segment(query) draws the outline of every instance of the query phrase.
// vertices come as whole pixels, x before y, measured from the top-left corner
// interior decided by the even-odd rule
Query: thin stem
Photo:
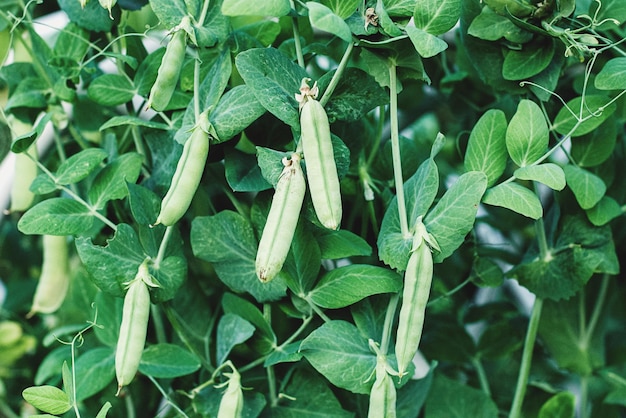
[[[319,101],[323,107],[327,103],[339,82],[340,79],[344,71],[347,66],[350,57],[354,47],[354,43],[350,42],[347,47],[341,60],[328,86],[325,90],[323,95]]]
[[[390,341],[393,322],[400,295],[401,294],[397,293],[391,296],[387,309],[384,321],[383,329],[383,333],[381,339],[380,351],[383,356],[387,354]]]
[[[154,265],[155,269],[159,269],[160,265],[164,258],[166,249],[173,230],[172,226],[168,226],[166,229],[160,244],[156,259],[154,261]]]
[[[194,90],[195,94],[193,95],[194,105],[194,111],[195,119],[197,122],[200,118],[200,113],[201,113],[199,92],[200,90],[200,71],[201,61],[198,54],[196,54],[194,65]]]
[[[150,309],[151,307],[151,314],[158,343],[166,343],[167,339],[164,325],[163,320],[158,308],[156,304],[151,304]]]
[[[589,376],[583,375],[580,382],[580,400],[579,402],[580,418],[586,418],[589,416],[588,407],[588,392]]]
[[[308,297],[305,297],[305,299],[314,312],[323,319],[325,323],[331,322],[331,319]]]
[[[471,282],[471,278],[468,278],[454,288],[442,295],[432,300],[427,303],[427,307],[429,307],[432,305],[436,304],[439,300],[447,298],[460,290],[464,287]]]
[[[277,393],[276,380],[273,366],[266,367],[269,390],[270,402],[270,406],[274,407],[278,405],[278,398]]]
[[[298,26],[297,18],[295,15],[292,19],[292,26],[294,39],[294,43],[297,60],[299,66],[305,69],[305,64],[303,56],[302,47],[300,39],[299,27]],[[290,5],[291,9],[295,10],[295,4],[293,0],[290,0]]]
[[[176,410],[180,415],[184,417],[189,418],[187,414],[177,405],[173,402],[165,391],[158,382],[157,382],[155,378],[149,375],[147,376],[159,391],[164,399],[165,399],[166,403]]]
[[[479,358],[473,358],[472,363],[477,373],[479,380],[480,385],[483,392],[489,396],[491,396],[491,393],[488,379],[485,371]]]
[[[607,274],[605,274],[602,279],[600,290],[589,322],[587,326],[585,335],[583,337],[582,341],[584,348],[588,347],[603,310],[610,282],[610,276]]]

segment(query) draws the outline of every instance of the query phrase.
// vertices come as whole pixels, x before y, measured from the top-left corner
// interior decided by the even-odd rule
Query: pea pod
[[[396,418],[396,390],[391,376],[387,371],[387,361],[385,356],[377,355],[376,378],[370,392],[370,396],[368,414],[368,418]]]
[[[162,224],[168,226],[175,224],[185,213],[188,209],[194,196],[200,182],[205,167],[209,149],[209,136],[207,132],[208,120],[207,112],[203,112],[191,135],[185,143],[183,148],[183,152],[179,160],[170,186],[167,193],[161,203],[160,212],[155,224]]]
[[[302,94],[301,98],[303,102],[300,115],[302,148],[306,167],[308,184],[315,212],[321,224],[327,228],[334,230],[339,228],[342,216],[342,205],[339,180],[334,156],[329,123],[327,115],[321,104],[311,95]],[[305,91],[306,80],[303,80],[303,87]],[[312,90],[316,90],[315,86]]]
[[[34,200],[34,194],[29,189],[38,172],[36,161],[38,157],[37,152],[36,143],[33,143],[27,151],[15,155],[14,179],[11,188],[11,204],[9,210],[11,212],[19,212],[27,210],[32,204]],[[18,137],[32,131],[32,125],[21,121],[17,118],[10,115],[9,120],[14,137]]]
[[[429,298],[433,272],[433,261],[431,246],[438,248],[434,238],[428,234],[420,218],[418,221],[414,237],[412,250],[404,276],[404,286],[398,327],[396,337],[395,351],[398,365],[398,376],[403,376],[416,353],[421,339],[424,321],[426,304]]]
[[[70,280],[69,274],[68,247],[65,236],[43,235],[43,261],[41,273],[35,292],[31,309],[26,317],[31,317],[36,313],[43,313],[47,314],[55,312],[62,304],[66,296]]]
[[[151,89],[146,107],[154,109],[158,111],[163,111],[169,103],[172,97],[180,75],[186,51],[187,33],[183,28],[189,24],[189,18],[185,17],[181,23],[174,31],[171,39],[167,45],[158,71],[156,80]]]
[[[118,395],[122,388],[130,383],[136,374],[145,344],[150,307],[150,295],[146,281],[149,281],[149,274],[147,265],[144,261],[140,266],[137,274],[134,280],[130,282],[127,292],[124,298],[122,319],[116,351],[115,360],[116,374],[118,385]]]
[[[261,236],[256,258],[256,272],[259,279],[263,282],[267,282],[273,279],[280,271],[289,251],[298,220],[304,198],[306,186],[300,163],[299,154],[293,153],[290,160],[284,159],[283,163],[285,166],[281,174],[272,200],[268,217]]]
[[[242,387],[241,386],[241,377],[237,370],[231,365],[232,373],[223,373],[229,378],[226,391],[224,393],[221,399],[218,411],[217,418],[242,418],[243,404],[244,404]]]

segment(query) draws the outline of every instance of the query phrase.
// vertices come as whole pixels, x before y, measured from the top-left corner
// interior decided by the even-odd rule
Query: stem
[[[397,94],[396,67],[395,63],[390,63],[389,67],[390,85],[390,120],[391,140],[393,164],[394,176],[395,183],[401,234],[406,239],[410,238],[404,194],[399,139],[398,123]]]
[[[160,266],[160,264],[163,260],[165,256],[165,252],[170,238],[173,230],[172,226],[167,226],[160,244],[156,259],[154,261],[154,268],[158,270]]]
[[[156,380],[155,378],[149,375],[147,376],[159,391],[165,400],[167,404],[174,408],[180,415],[184,417],[189,418],[187,414],[179,407],[173,402],[165,391],[161,386]]]
[[[314,312],[323,319],[325,323],[331,322],[331,320],[318,306],[313,303],[309,297],[305,297],[305,299]]]
[[[327,103],[339,82],[340,79],[346,67],[354,47],[354,43],[350,42],[347,47],[341,60],[328,86],[325,90],[323,95],[319,101],[323,107]]]
[[[391,296],[387,309],[385,317],[383,329],[383,333],[381,339],[380,351],[382,355],[387,355],[390,340],[393,322],[400,295],[401,294],[397,293]]]
[[[610,281],[609,275],[605,274],[602,279],[600,290],[590,319],[586,329],[586,332],[582,339],[581,343],[584,348],[588,347],[602,312],[606,298]]]
[[[305,68],[305,64],[303,56],[302,47],[300,39],[299,29],[298,26],[297,17],[293,16],[292,19],[292,24],[294,40],[294,44],[298,65],[303,68]],[[291,9],[295,10],[295,4],[293,0],[290,0],[290,5]]]
[[[200,67],[201,61],[197,53],[194,64],[194,90],[195,94],[193,95],[194,105],[194,112],[196,123],[199,120],[201,111],[200,108],[200,100],[199,96],[200,86]]]
[[[2,414],[2,416],[6,416],[6,418],[20,418],[18,415],[13,412],[7,403],[2,399],[0,399],[0,414]]]
[[[277,406],[278,402],[277,390],[276,383],[275,375],[273,365],[266,368],[267,372],[267,376],[269,389],[270,403],[271,407]]]
[[[472,363],[477,373],[479,380],[480,385],[483,392],[489,396],[491,396],[491,393],[488,379],[485,371],[479,358],[473,358]]]
[[[580,399],[579,410],[581,418],[586,418],[589,416],[588,409],[588,390],[589,376],[585,375],[586,376],[581,376],[580,389]]]
[[[532,360],[532,356],[537,334],[543,303],[543,299],[536,298],[533,306],[529,323],[525,340],[521,363],[514,398],[508,418],[520,418],[522,405],[527,386]]]
[[[167,343],[167,338],[164,325],[163,320],[159,311],[156,304],[151,304],[151,314],[158,343]]]

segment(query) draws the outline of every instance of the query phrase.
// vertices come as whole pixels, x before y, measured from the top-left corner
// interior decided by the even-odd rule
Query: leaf
[[[622,57],[614,58],[606,62],[601,70],[597,75],[594,81],[595,87],[600,90],[622,90],[626,89],[626,58]]]
[[[224,94],[213,111],[209,115],[209,120],[215,129],[218,137],[213,140],[218,143],[231,139],[246,128],[264,114],[266,110],[256,97],[254,91],[246,86],[241,85],[235,87]]]
[[[290,10],[289,0],[267,0],[252,2],[245,0],[224,0],[220,11],[226,16],[266,16],[279,17],[287,15]]]
[[[67,198],[50,198],[37,204],[24,213],[18,223],[18,228],[23,234],[52,235],[77,235],[91,228],[94,222],[94,217],[90,210],[82,204],[74,200]]]
[[[571,131],[571,136],[576,137],[589,133],[599,126],[614,113],[617,107],[615,103],[611,103],[608,97],[601,95],[590,95],[584,96],[584,102],[581,96],[575,98],[567,102],[565,106],[557,113],[552,126],[555,131],[563,135],[568,135]]]
[[[376,365],[376,356],[370,351],[367,340],[361,336],[355,326],[345,321],[333,320],[324,324],[312,332],[303,340],[300,350],[315,369],[330,381],[333,385],[350,391],[354,393],[368,394],[373,381],[371,377]]]
[[[198,92],[200,103],[204,103],[204,108],[208,108],[212,106],[216,106],[223,95],[226,88],[232,72],[232,64],[230,50],[231,49],[225,48],[217,59],[212,65],[201,84]]]
[[[164,343],[159,343],[148,347],[143,351],[139,367],[139,371],[144,374],[156,378],[162,378],[169,379],[188,375],[198,370],[201,365],[197,357],[185,349],[177,345]]]
[[[532,34],[515,25],[511,20],[504,16],[497,14],[489,7],[484,7],[479,15],[473,19],[468,29],[468,34],[484,40],[495,41],[503,38],[510,42],[521,43],[527,42],[532,38]]]
[[[493,261],[484,257],[475,257],[472,267],[472,274],[471,279],[473,283],[480,287],[497,287],[503,284],[504,280],[504,276],[501,268]]]
[[[624,212],[619,204],[615,199],[605,195],[601,199],[595,206],[587,210],[587,217],[592,224],[596,226],[602,226],[619,216],[621,216]]]
[[[479,390],[455,380],[450,379],[440,374],[435,376],[425,406],[425,417],[432,418],[469,417],[498,418],[498,410],[496,405],[487,394]]]
[[[548,66],[553,59],[555,51],[554,43],[551,40],[549,44],[543,38],[540,42],[531,42],[524,44],[521,50],[515,50],[511,49],[505,54],[502,70],[503,79],[515,81],[527,79],[538,74]]]
[[[545,164],[534,165],[521,167],[514,172],[514,177],[521,180],[535,181],[544,184],[554,190],[562,190],[566,185],[565,175],[561,167],[552,163],[543,163]]]
[[[88,398],[104,389],[112,382],[115,377],[115,349],[107,347],[99,347],[91,349],[78,357],[75,364],[76,376],[76,388],[77,400],[80,401]]]
[[[98,148],[89,148],[91,149],[86,149],[70,157],[60,165],[56,173],[56,183],[62,185],[74,184],[90,175],[102,162],[107,157],[107,153],[103,150]]]
[[[108,411],[112,408],[112,404],[108,401],[104,403],[99,411],[96,416],[96,418],[106,418]]]
[[[603,180],[596,175],[584,169],[571,164],[569,164],[563,167],[567,183],[567,184],[572,191],[582,209],[590,209],[598,203],[606,193],[606,186]]]
[[[183,17],[187,15],[189,11],[185,0],[150,0],[150,6],[159,20],[167,29],[171,29],[180,23]]]
[[[326,6],[322,4],[310,1],[306,3],[308,9],[309,17],[312,26],[317,28],[323,31],[331,33],[337,36],[347,42],[352,42],[352,34],[349,27],[342,18],[333,13],[333,11]]]
[[[576,413],[576,398],[571,392],[559,392],[544,403],[539,411],[538,418],[574,418]]]
[[[455,26],[460,17],[461,5],[461,0],[427,0],[416,4],[413,15],[416,27],[432,35],[438,36],[447,32]]]
[[[87,90],[89,98],[95,102],[104,106],[115,106],[120,105],[132,100],[136,92],[133,84],[127,77],[116,74],[105,74],[92,81]]]
[[[217,343],[216,354],[217,364],[220,365],[224,363],[230,352],[235,346],[248,340],[253,335],[255,328],[252,324],[236,314],[230,313],[225,313],[219,320],[217,331]]]
[[[59,0],[59,6],[68,16],[72,22],[74,22],[79,26],[93,32],[108,32],[112,29],[113,20],[109,18],[108,13],[98,2],[87,2],[84,8],[80,3],[72,0]]]
[[[432,234],[437,242],[441,251],[434,254],[434,262],[441,262],[455,251],[463,242],[466,236],[473,227],[478,207],[486,189],[487,179],[483,172],[473,171],[462,174],[457,180],[446,192],[424,219],[424,224],[428,232]]]
[[[291,61],[281,52],[274,48],[258,48],[239,53],[236,58],[236,66],[247,87],[252,90],[258,100],[266,109],[288,125],[299,129],[299,118],[298,105],[295,99],[295,94],[299,92],[301,80],[307,76],[306,71]]]
[[[419,55],[424,58],[430,58],[442,52],[448,48],[448,44],[443,40],[423,30],[410,25],[407,25],[405,29],[410,39]]]
[[[247,154],[237,150],[231,150],[226,152],[224,164],[226,179],[233,191],[242,192],[255,192],[268,189],[272,186],[263,178],[260,168],[256,163],[256,156]]]
[[[115,348],[119,337],[119,327],[122,321],[123,299],[98,290],[98,292],[95,296],[94,310],[97,310],[98,316],[97,320],[98,326],[94,328],[94,333],[99,341],[109,347]]]
[[[295,281],[295,284],[289,284],[292,291],[298,295],[304,295],[310,290],[318,276],[321,263],[321,250],[310,229],[307,223],[300,221],[297,225],[292,241],[290,250],[284,268]]]
[[[617,126],[614,117],[610,117],[602,124],[592,131],[584,135],[576,137],[572,142],[571,147],[571,155],[579,167],[591,167],[599,165],[603,163],[610,158],[616,146],[617,140]]]
[[[506,143],[506,132],[507,124],[504,112],[496,109],[491,109],[486,112],[478,121],[471,132],[464,161],[466,171],[482,171],[487,176],[488,186],[493,185],[502,174],[506,167],[507,158]]]
[[[258,165],[264,178],[275,188],[284,167],[281,159],[291,157],[288,153],[276,151],[265,147],[256,147],[257,153]]]
[[[308,296],[315,304],[323,308],[336,309],[348,306],[357,302],[366,297],[376,294],[398,292],[402,287],[402,277],[389,269],[365,264],[353,264],[334,269],[323,276]]]
[[[547,149],[549,138],[549,132],[547,123],[541,110],[537,104],[529,100],[522,100],[519,104],[516,112],[510,122],[506,132],[506,144],[509,154],[513,160],[518,166],[522,167],[533,163],[543,156]]]
[[[326,259],[337,259],[358,256],[368,256],[372,254],[372,247],[364,239],[350,231],[346,230],[339,230],[317,229],[316,236],[321,252],[321,258]]]
[[[127,196],[128,192],[126,182],[134,183],[138,179],[143,161],[143,157],[139,154],[134,152],[121,155],[102,169],[95,178],[88,192],[89,199],[93,206],[98,209],[103,208],[107,201],[121,199]]]
[[[170,129],[170,126],[164,123],[158,122],[151,120],[146,120],[146,119],[129,115],[119,115],[111,118],[106,122],[100,126],[100,131],[120,126],[137,126],[149,128],[153,129],[166,130]]]
[[[275,348],[266,358],[263,364],[264,367],[269,367],[281,363],[292,362],[296,362],[302,359],[303,356],[300,352],[300,346],[301,342],[299,340],[298,342],[292,343],[285,346],[280,346]]]
[[[532,219],[540,219],[543,215],[543,209],[541,203],[536,195],[528,189],[516,183],[503,183],[487,190],[483,199],[483,203],[490,205],[504,207]]]
[[[276,337],[271,327],[259,309],[250,302],[242,298],[231,293],[224,293],[222,300],[222,307],[225,313],[230,313],[235,314],[253,325],[266,342],[267,343],[265,348],[268,350],[276,346]]]
[[[60,415],[63,414],[71,409],[71,403],[68,395],[57,387],[43,385],[45,386],[30,387],[23,390],[22,395],[27,402],[41,411],[56,415]]]
[[[332,12],[338,16],[342,19],[346,19],[356,12],[361,0],[321,0],[321,3],[327,7],[332,10]]]
[[[127,183],[130,209],[133,217],[138,224],[150,226],[156,222],[160,208],[161,200],[156,194],[147,188],[133,183]],[[156,225],[151,228],[160,228]]]

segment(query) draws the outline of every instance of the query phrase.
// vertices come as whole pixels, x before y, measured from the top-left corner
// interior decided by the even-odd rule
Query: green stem
[[[159,391],[164,399],[165,399],[166,403],[176,410],[180,416],[184,417],[189,418],[187,414],[179,407],[175,404],[154,377],[148,375],[148,377],[154,385]]]
[[[201,61],[198,55],[196,54],[194,65],[194,90],[195,94],[193,95],[194,105],[194,112],[196,123],[200,118],[200,113],[201,113],[199,92],[200,90],[200,67]]]
[[[323,107],[327,103],[339,82],[344,71],[347,66],[350,57],[354,47],[354,43],[350,42],[347,47],[341,60],[328,86],[325,90],[323,95],[319,101]]]
[[[399,292],[391,296],[387,309],[384,321],[383,329],[383,333],[381,339],[380,351],[383,356],[387,354],[392,332],[393,321],[400,296]]]
[[[269,390],[270,402],[270,406],[274,407],[278,405],[278,400],[276,382],[274,370],[273,366],[266,367]]]
[[[303,56],[302,48],[298,24],[296,15],[292,19],[292,25],[294,40],[294,44],[298,65],[303,68],[305,68],[305,64]],[[295,4],[293,0],[290,0],[290,5],[291,9],[295,10]]]
[[[473,358],[472,363],[477,373],[479,380],[480,385],[483,392],[489,396],[491,396],[491,393],[488,379],[485,371],[479,358]]]
[[[171,236],[173,230],[172,226],[167,226],[160,244],[156,259],[154,261],[154,268],[158,270],[162,261],[165,257],[165,252],[167,248],[167,245]]]
[[[151,314],[158,343],[166,343],[167,339],[164,325],[162,317],[157,305],[151,303]]]
[[[309,297],[305,297],[305,299],[314,312],[327,323],[332,321],[331,320]]]
[[[580,411],[580,418],[586,418],[589,416],[588,407],[588,392],[589,376],[585,375],[581,376],[580,387],[580,405],[579,403]]]
[[[18,415],[13,412],[9,406],[4,400],[5,399],[0,399],[0,414],[1,416],[5,416],[7,418],[20,418]]]
[[[586,328],[586,332],[583,336],[581,344],[585,349],[589,346],[591,339],[594,333],[602,312],[605,302],[608,291],[608,288],[611,280],[609,275],[605,274],[602,279],[601,285],[597,299],[594,305],[594,309],[588,324]]]

